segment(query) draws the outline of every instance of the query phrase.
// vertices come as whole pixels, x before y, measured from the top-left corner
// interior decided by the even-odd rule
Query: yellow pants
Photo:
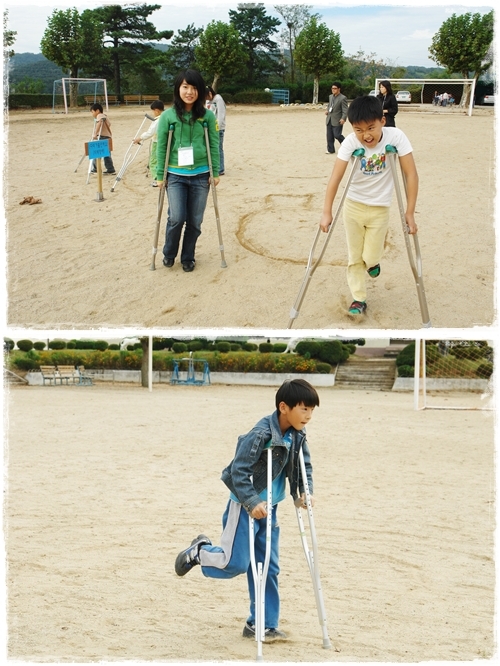
[[[366,287],[365,282],[366,270],[376,265],[380,262],[383,253],[385,239],[389,223],[389,206],[372,206],[352,201],[346,198],[343,209],[343,216],[348,248],[347,282],[354,300],[366,301]]]

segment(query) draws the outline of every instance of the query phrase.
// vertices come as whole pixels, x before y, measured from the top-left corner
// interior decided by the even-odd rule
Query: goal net
[[[398,376],[414,376],[414,395],[415,409],[493,409],[493,377],[494,349],[487,340],[418,340],[405,348],[405,358],[398,357]],[[404,365],[410,362],[413,355],[413,367]]]
[[[108,101],[106,79],[69,78],[69,77],[53,81],[53,113],[59,111],[67,114],[69,110],[74,110],[83,105],[95,103],[101,103],[106,110],[108,110]]]
[[[412,98],[412,102],[423,104],[433,104],[436,106],[455,106],[468,110],[468,115],[472,114],[474,94],[476,79],[415,79],[393,78],[385,78],[391,83],[394,93],[404,89],[410,91]],[[443,104],[443,99],[439,100],[439,96],[445,94],[449,97],[445,104]],[[375,88],[378,93],[379,84],[383,79],[378,78],[375,82]],[[451,97],[452,102],[448,101]]]

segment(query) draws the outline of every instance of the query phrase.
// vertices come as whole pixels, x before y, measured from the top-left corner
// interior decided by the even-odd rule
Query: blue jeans
[[[222,579],[229,579],[243,573],[247,574],[250,602],[250,613],[247,621],[251,624],[255,625],[255,597],[254,580],[250,560],[249,537],[249,516],[242,506],[236,502],[229,500],[222,519],[223,529],[221,540],[221,546],[201,546],[200,555],[202,573],[207,577]],[[278,628],[280,605],[278,586],[279,562],[279,538],[280,530],[276,516],[277,505],[273,505],[272,513],[271,554],[265,592],[265,628]],[[254,521],[254,546],[256,563],[260,562],[264,563],[266,544],[266,518]]]
[[[169,173],[167,175],[168,215],[166,230],[165,244],[163,248],[163,254],[166,259],[175,259],[178,252],[182,230],[185,224],[181,254],[181,262],[195,261],[195,248],[197,240],[201,232],[201,227],[209,190],[209,172],[193,176],[185,176]]]
[[[225,169],[224,162],[224,152],[223,148],[224,136],[225,130],[219,130],[219,144],[220,162],[219,173],[224,173]]]

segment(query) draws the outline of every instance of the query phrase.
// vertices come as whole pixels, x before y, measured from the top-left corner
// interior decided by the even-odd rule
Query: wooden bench
[[[154,101],[159,100],[159,95],[142,95],[141,97],[141,101],[143,104],[150,103]]]
[[[70,382],[74,384],[78,377],[77,371],[74,366],[70,365],[58,365],[55,377],[55,384],[58,380],[62,384],[64,380],[68,386]]]
[[[92,377],[88,374],[86,374],[84,366],[78,366],[77,369],[78,384],[83,385],[93,385],[93,381]]]
[[[124,95],[124,100],[127,106],[130,103],[141,104],[141,95]]]
[[[90,106],[91,105],[95,103],[100,103],[101,105],[104,100],[103,97],[99,96],[90,95],[88,96],[84,96],[84,100],[86,104]],[[108,99],[109,101],[109,97],[108,95]]]
[[[52,365],[41,365],[39,369],[42,376],[43,386],[48,382],[51,386],[53,381],[55,386],[56,374],[56,367]]]
[[[120,103],[120,102],[117,95],[108,95],[107,97],[108,101],[108,105],[111,104],[119,105]]]

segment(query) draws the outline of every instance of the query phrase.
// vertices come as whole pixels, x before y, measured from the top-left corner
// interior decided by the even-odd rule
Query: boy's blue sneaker
[[[275,628],[265,628],[265,642],[273,642],[287,639],[287,635],[283,632]],[[255,639],[255,626],[246,621],[246,623],[242,632],[243,637]]]
[[[349,314],[352,315],[360,315],[365,313],[367,308],[366,302],[357,301],[353,301],[350,306],[349,310]]]
[[[367,269],[367,271],[370,276],[370,277],[375,278],[379,276],[381,271],[380,263],[376,265]]]
[[[199,554],[199,550],[202,545],[210,545],[213,543],[205,535],[201,534],[192,541],[190,547],[180,552],[177,557],[175,563],[175,571],[178,576],[183,576],[191,570],[196,565],[200,565]]]

